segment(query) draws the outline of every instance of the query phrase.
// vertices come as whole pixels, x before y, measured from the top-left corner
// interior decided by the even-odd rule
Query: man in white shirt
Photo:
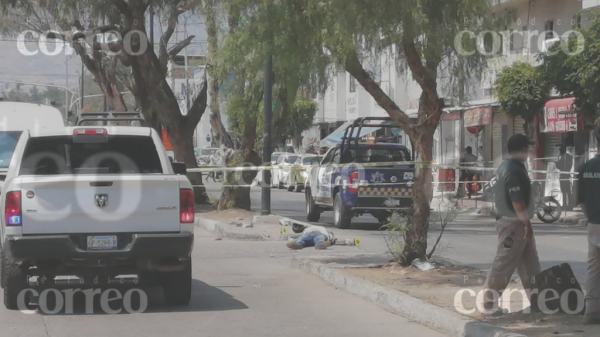
[[[302,249],[306,247],[315,247],[315,249],[321,250],[325,249],[331,245],[335,244],[336,240],[332,232],[327,231],[326,227],[318,226],[307,226],[297,239],[294,241],[290,241],[287,243],[287,247],[294,250],[298,250]]]

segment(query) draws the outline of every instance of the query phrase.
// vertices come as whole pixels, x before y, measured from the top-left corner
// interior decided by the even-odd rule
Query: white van
[[[66,128],[61,111],[54,107],[45,105],[28,103],[0,101],[0,171],[4,171],[8,168],[14,149],[19,138],[23,131],[29,130],[36,131],[58,129]]]

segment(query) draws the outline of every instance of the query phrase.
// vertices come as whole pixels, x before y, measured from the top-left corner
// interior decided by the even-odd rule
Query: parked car
[[[271,156],[271,164],[274,165],[276,164],[278,159],[281,155],[286,154],[285,152],[273,152]]]
[[[290,153],[284,153],[278,157],[277,162],[274,169],[272,175],[272,187],[276,187],[280,189],[284,189],[284,184],[287,180],[290,174],[293,165],[300,156],[298,154]]]
[[[305,193],[307,220],[313,222],[318,221],[322,212],[333,209],[335,226],[342,229],[349,228],[353,217],[370,214],[383,223],[394,212],[407,212],[412,206],[412,190],[414,174],[414,165],[411,161],[410,153],[406,147],[397,143],[389,143],[389,137],[376,138],[371,141],[366,141],[361,137],[351,137],[357,130],[368,127],[398,127],[391,118],[368,117],[355,120],[348,128],[341,144],[331,148],[317,167],[313,168],[306,183]]]
[[[262,184],[263,174],[263,169],[259,169],[255,178],[252,184],[253,186],[260,185]],[[274,165],[277,163],[277,159],[285,152],[273,152],[271,156],[271,165],[275,166]],[[273,179],[273,175],[275,171],[276,170],[271,170],[271,182]]]
[[[8,169],[16,146],[19,139],[25,131],[30,129],[34,131],[49,130],[63,130],[65,126],[64,120],[60,111],[54,107],[38,104],[0,101],[0,124],[2,127],[0,131],[0,176],[4,178],[4,175]],[[4,179],[0,180],[0,186],[4,183]]]
[[[201,166],[207,166],[211,164],[211,157],[214,156],[217,151],[219,151],[219,148],[212,148],[208,147],[201,150],[200,149],[198,160],[198,165]]]
[[[305,183],[309,176],[312,168],[319,165],[320,162],[323,157],[314,155],[303,155],[297,159],[292,167],[289,178],[287,179],[286,184],[288,191],[292,191],[301,192],[304,188]]]
[[[191,255],[194,239],[194,194],[183,163],[171,163],[156,131],[147,127],[113,126],[106,128],[95,126],[78,126],[59,129],[23,132],[17,142],[0,196],[1,226],[0,255],[2,287],[4,291],[4,305],[11,310],[17,310],[19,294],[29,287],[29,277],[44,277],[50,280],[60,276],[76,276],[88,283],[100,274],[105,280],[119,276],[137,274],[142,282],[155,283],[162,286],[166,303],[174,305],[187,305],[191,299],[192,268]]]

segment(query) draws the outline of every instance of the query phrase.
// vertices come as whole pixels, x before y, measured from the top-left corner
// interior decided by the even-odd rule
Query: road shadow
[[[33,302],[39,302],[29,306],[28,314],[37,314],[45,316],[97,315],[132,314],[185,312],[200,312],[221,311],[242,310],[250,308],[226,292],[199,280],[193,279],[192,284],[192,296],[189,304],[185,306],[171,306],[164,303],[162,287],[129,285],[103,286],[92,287],[87,285],[81,287],[58,285],[51,287],[35,288],[40,294],[46,289],[55,289],[56,291],[49,291],[45,301],[39,300]],[[115,288],[123,297],[105,304],[100,294],[93,296],[91,302],[83,292],[92,290],[104,292]],[[62,304],[57,302],[55,295],[57,291],[62,292],[69,289],[82,290],[73,294],[72,309],[65,305],[66,301],[63,296]],[[147,298],[145,310],[142,310],[140,292],[144,294]],[[129,303],[124,300],[127,292],[131,292]],[[55,313],[58,304],[63,309]],[[108,298],[115,298],[114,291]]]

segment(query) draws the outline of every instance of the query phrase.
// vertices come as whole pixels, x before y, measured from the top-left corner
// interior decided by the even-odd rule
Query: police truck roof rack
[[[136,121],[140,122],[140,126],[148,126],[145,120],[142,115],[138,112],[83,112],[79,114],[75,125],[80,126],[87,122],[111,122]]]
[[[353,140],[356,147],[362,138],[360,135],[363,127],[392,128],[399,128],[396,122],[390,117],[362,117],[354,120],[346,129],[342,138],[341,148],[344,149],[346,145],[351,145]]]

